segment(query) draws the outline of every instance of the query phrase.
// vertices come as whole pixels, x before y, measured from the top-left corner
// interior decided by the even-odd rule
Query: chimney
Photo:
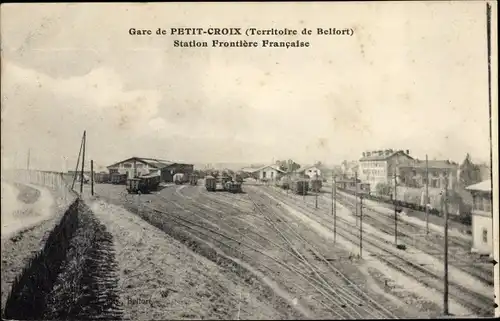
[[[407,149],[406,152],[407,156],[408,155],[410,154],[410,150]]]

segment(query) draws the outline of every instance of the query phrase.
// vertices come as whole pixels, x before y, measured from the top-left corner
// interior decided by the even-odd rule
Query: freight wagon
[[[140,192],[144,194],[153,191],[157,190],[161,179],[159,175],[150,175],[146,176],[138,177],[135,178],[127,179],[127,189],[128,193],[134,193],[136,194]]]
[[[309,190],[309,184],[308,180],[304,179],[295,179],[297,180],[292,180],[291,185],[291,190],[295,193],[301,195],[307,195],[307,194]]]
[[[217,182],[215,177],[209,175],[205,177],[205,186],[206,190],[212,192],[216,191],[216,188]]]
[[[357,181],[359,182],[354,182],[354,180],[351,180],[348,179],[344,180],[337,180],[335,184],[336,184],[337,189],[342,190],[344,190],[348,192],[353,193],[356,191],[356,186],[358,194],[369,195],[370,193],[370,184]]]
[[[311,191],[317,193],[321,191],[322,185],[322,180],[318,179],[311,179],[310,181]]]
[[[189,184],[192,185],[197,185],[198,181],[198,176],[194,174],[193,174],[189,176]]]
[[[291,182],[290,178],[288,176],[284,176],[277,180],[276,182],[276,186],[286,190],[290,188]]]
[[[176,173],[173,177],[174,183],[177,185],[179,185],[187,183],[189,180],[189,176],[183,173]]]
[[[241,193],[242,191],[242,185],[240,182],[234,181],[227,181],[224,185],[224,190],[228,191],[232,193]]]
[[[94,173],[94,179],[95,183],[109,183],[110,181],[110,174],[108,173],[102,172],[104,173]]]
[[[128,175],[125,173],[126,174],[114,173],[112,174],[111,175],[110,182],[113,184],[126,184]]]
[[[358,188],[358,195],[363,196],[364,198],[384,203],[396,205],[399,207],[407,208],[423,212],[426,210],[425,199],[425,192],[423,188],[413,188],[398,186],[395,200],[393,196],[393,187],[392,190],[391,195],[374,195],[369,192],[369,187],[366,191],[365,188]],[[469,215],[471,210],[471,206],[466,204],[458,192],[449,189],[448,194],[448,211],[452,216],[459,217],[460,223],[468,224],[464,217]],[[444,196],[441,190],[433,189],[429,191],[429,198],[428,207],[431,214],[442,216],[443,214]],[[344,188],[337,183],[337,188],[342,191],[354,194],[354,189],[351,185]]]

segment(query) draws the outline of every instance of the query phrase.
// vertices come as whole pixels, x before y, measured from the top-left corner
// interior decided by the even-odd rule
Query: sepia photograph
[[[212,320],[493,318],[500,316],[499,266],[497,1],[398,1],[302,2],[40,3],[7,3],[0,6],[1,72],[1,317],[7,320]]]

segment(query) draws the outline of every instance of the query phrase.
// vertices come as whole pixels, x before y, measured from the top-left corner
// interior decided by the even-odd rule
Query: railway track
[[[322,254],[295,229],[289,224],[284,216],[278,215],[273,210],[266,210],[264,214],[263,209],[267,209],[270,207],[262,202],[258,204],[253,200],[252,201],[266,219],[267,218],[269,222],[280,236],[284,239],[290,248],[295,252],[297,257],[301,259],[305,262],[313,262],[318,259],[332,271],[344,284],[340,283],[338,279],[335,284],[329,284],[327,276],[319,269],[310,264],[311,271],[324,281],[326,286],[333,292],[337,292],[341,289],[343,296],[345,307],[347,299],[350,304],[356,304],[359,306],[369,306],[363,310],[369,313],[369,316],[384,318],[395,318],[394,314],[371,298],[359,287],[350,280],[330,263]],[[299,251],[289,238],[296,238],[299,242],[303,244],[303,251]],[[269,218],[267,216],[266,213],[271,213],[275,219],[283,228],[280,227]],[[307,250],[311,251],[314,257],[306,258]],[[344,291],[346,285],[351,288],[351,292]],[[360,318],[364,316],[355,311]]]
[[[412,260],[394,251],[394,249],[383,240],[370,233],[366,232],[363,238],[363,243],[366,250],[375,254],[378,259],[393,268],[423,284],[440,292],[443,292],[442,280],[442,276],[427,268],[412,262]],[[490,316],[493,310],[493,299],[480,294],[453,282],[450,282],[449,286],[450,292],[450,297],[479,315],[484,316]],[[353,244],[358,245],[359,241],[358,228],[354,226],[349,222],[341,218],[337,217],[337,234]],[[268,189],[276,199],[289,204],[308,216],[314,220],[317,220],[317,211],[300,204],[301,202],[296,199],[290,204],[290,198],[275,190]],[[322,221],[324,227],[331,230],[330,226],[333,226],[333,218],[326,217],[322,217]]]
[[[165,232],[183,243],[197,253],[202,255],[230,272],[235,273],[241,278],[253,285],[252,279],[260,277],[241,264],[241,258],[247,257],[247,260],[253,261],[255,258],[242,251],[242,247],[246,247],[253,248],[258,253],[260,249],[255,249],[253,245],[248,244],[225,233],[216,227],[206,222],[201,222],[186,218],[186,214],[192,216],[192,211],[188,209],[172,209],[172,207],[166,208],[165,203],[178,203],[170,200],[168,202],[157,195],[149,195],[147,202],[139,203],[124,192],[119,199],[106,197],[111,202],[125,207],[149,223]],[[302,308],[300,303],[293,302],[279,291],[272,295],[266,294],[269,300],[276,301],[275,297],[281,297],[288,305],[292,310],[287,308],[285,313],[294,318],[309,318],[307,311]],[[275,272],[271,269],[266,273],[268,274]],[[270,288],[269,282],[262,281]],[[155,199],[158,201],[153,203],[151,199]]]
[[[452,236],[454,235],[449,235],[449,241],[464,248],[470,248],[471,245],[471,241],[464,240],[463,238]],[[355,196],[349,192],[345,192],[341,191],[336,194],[346,200],[353,201]],[[411,222],[401,220],[401,222],[407,226],[412,228],[416,231],[421,231],[423,228],[419,225]],[[389,216],[385,213],[370,206],[365,203],[365,208],[369,209],[373,212],[379,214],[381,217],[386,218]],[[442,239],[444,234],[429,230],[429,236],[438,239]],[[368,200],[370,202],[374,202],[376,201]],[[387,206],[384,202],[384,207]]]
[[[366,294],[363,296],[358,293],[353,294],[334,283],[328,282],[327,277],[315,266],[314,259],[310,258],[306,258],[303,252],[297,250],[279,227],[262,212],[264,206],[267,214],[274,213],[274,209],[268,208],[263,203],[258,204],[248,195],[250,201],[269,225],[273,228],[276,233],[282,237],[289,249],[283,247],[260,233],[256,233],[263,239],[272,244],[277,248],[286,253],[292,256],[297,260],[298,264],[291,264],[287,261],[286,268],[290,269],[297,275],[303,278],[318,293],[326,300],[315,300],[325,307],[331,312],[330,316],[334,315],[338,318],[362,318],[366,317],[381,318],[395,317],[394,314],[380,306],[375,309],[370,304],[366,304]],[[203,207],[210,197],[209,195],[202,195],[203,199],[199,199],[200,203],[193,203],[194,205]],[[231,207],[232,204],[217,200],[218,204],[224,203],[226,207]],[[227,211],[222,213],[227,216],[232,216]],[[305,241],[301,237],[300,241]],[[334,272],[340,273],[338,270]],[[308,293],[303,293],[306,295],[312,292]],[[372,300],[368,302],[376,302]]]
[[[176,203],[181,207],[181,212],[177,212],[170,210],[167,211],[163,208],[158,208],[158,205],[141,204],[144,212],[144,208],[161,215],[163,219],[182,227],[192,233],[193,238],[197,238],[202,242],[206,242],[207,239],[217,243],[225,250],[229,250],[234,253],[238,253],[240,257],[247,257],[247,261],[252,262],[263,262],[262,257],[268,260],[259,265],[268,270],[266,274],[276,274],[276,269],[269,266],[271,263],[275,263],[282,272],[288,270],[295,273],[295,277],[300,276],[309,283],[312,287],[321,288],[321,285],[315,284],[315,280],[310,277],[300,266],[284,262],[268,254],[261,249],[242,240],[229,235],[224,231],[215,227],[207,222],[203,223],[198,222],[183,217],[187,213],[191,214],[206,221],[206,220],[195,213],[193,206],[183,206],[172,200],[160,196],[159,198],[167,203]],[[334,300],[339,300],[329,296],[322,297],[313,297],[312,300],[320,303],[325,309],[329,310],[328,318],[334,316],[339,319],[352,318],[351,314],[340,314],[331,306],[335,306]],[[242,251],[240,247],[244,247],[256,253],[260,253],[263,256],[258,260]],[[133,200],[127,204],[134,212],[138,210]],[[298,288],[303,292],[303,297],[307,298],[311,291]],[[141,216],[147,220],[154,221],[153,219],[143,213]],[[278,275],[284,274],[278,271]],[[293,287],[297,288],[296,283]],[[343,309],[348,309],[348,306]]]
[[[483,282],[485,285],[494,286],[493,277],[493,273],[492,269],[488,270],[484,268],[484,265],[474,266],[474,261],[463,259],[469,257],[469,252],[464,250],[463,245],[451,238],[449,250],[450,255],[456,263],[449,264]],[[390,224],[394,225],[393,219],[369,207],[364,205],[363,219],[370,225],[379,229],[390,235],[396,234]],[[414,244],[417,249],[432,256],[444,253],[444,248],[438,244],[444,241],[442,237],[437,237],[433,232],[430,236],[419,240],[419,242]],[[403,236],[410,240],[414,237],[411,237],[421,231],[419,226],[417,231],[416,227],[402,220],[398,220],[398,236]],[[344,197],[340,197],[339,203],[353,209],[355,208],[354,201]]]

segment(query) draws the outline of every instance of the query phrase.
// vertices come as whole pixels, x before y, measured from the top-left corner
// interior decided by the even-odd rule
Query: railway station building
[[[471,185],[466,188],[471,194],[473,199],[472,220],[472,239],[473,239],[471,252],[492,256],[493,254],[493,245],[495,241],[493,232],[493,219],[492,196],[492,180],[486,180],[476,184]],[[498,212],[494,214],[498,216]]]
[[[252,176],[257,179],[261,181],[275,181],[279,180],[282,175],[286,173],[282,170],[276,165],[266,165],[259,168],[253,169],[251,173]]]
[[[110,174],[117,172],[122,174],[127,173],[128,177],[131,178],[138,176],[158,173],[161,177],[161,182],[173,182],[173,176],[178,173],[192,174],[195,165],[174,162],[160,159],[137,157],[132,157],[113,164],[107,167]]]

